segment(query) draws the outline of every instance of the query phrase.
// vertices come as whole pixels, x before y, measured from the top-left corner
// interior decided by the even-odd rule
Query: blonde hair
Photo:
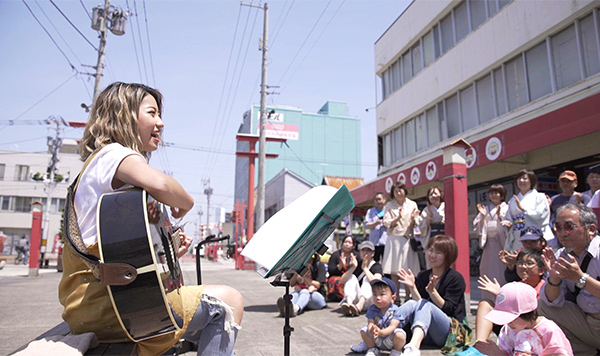
[[[158,111],[162,113],[162,94],[157,90],[141,84],[116,82],[109,86],[100,93],[93,106],[81,140],[79,144],[81,160],[85,160],[91,153],[112,143],[117,143],[132,149],[148,158],[150,153],[143,151],[143,144],[137,129],[137,124],[139,108],[146,95],[153,95],[158,105]]]

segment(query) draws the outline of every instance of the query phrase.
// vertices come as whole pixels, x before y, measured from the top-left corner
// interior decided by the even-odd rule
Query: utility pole
[[[207,231],[209,227],[210,207],[210,200],[212,193],[213,195],[213,190],[210,186],[210,179],[206,179],[205,181],[204,179],[204,185],[208,188],[205,188],[204,192],[207,196]]]
[[[267,116],[266,109],[267,81],[268,30],[268,2],[262,5],[244,4],[240,5],[259,8],[264,11],[263,33],[263,37],[261,49],[262,50],[261,81],[261,93],[260,116],[259,127],[258,180],[257,189],[256,218],[255,222],[256,230],[260,228],[264,222],[265,218],[265,173],[266,151],[266,142],[265,129]]]
[[[61,126],[67,126],[65,120],[61,117],[50,116],[46,123],[55,125],[54,130],[54,137],[48,135],[48,144],[51,155],[48,167],[48,173],[44,189],[47,195],[46,203],[44,207],[43,222],[43,234],[40,252],[41,252],[40,258],[42,262],[42,268],[44,263],[44,256],[47,250],[49,238],[49,233],[50,211],[53,192],[57,184],[55,177],[55,173],[59,160],[59,150],[62,145],[61,130],[62,130]]]
[[[119,36],[125,34],[126,21],[129,11],[123,11],[110,5],[110,0],[105,0],[104,8],[98,7],[93,8],[92,25],[91,27],[99,32],[100,42],[98,52],[98,59],[95,67],[96,73],[94,74],[95,80],[93,99],[93,104],[99,95],[102,81],[107,34],[108,28],[114,34]],[[83,104],[81,106],[87,109],[87,105]]]
[[[110,4],[110,0],[105,0],[104,11],[102,11],[102,16],[100,16],[100,30],[99,28],[100,36],[100,42],[98,52],[98,58],[96,67],[95,82],[93,98],[93,103],[95,103],[100,91],[102,79],[102,75],[104,63],[105,50],[107,34],[108,20],[107,15]]]

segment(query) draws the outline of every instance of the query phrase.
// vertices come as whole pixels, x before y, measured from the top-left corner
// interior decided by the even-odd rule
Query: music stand
[[[316,186],[276,214],[263,225],[242,251],[243,255],[253,260],[260,265],[257,272],[265,278],[276,275],[271,285],[278,287],[285,286],[284,356],[290,356],[290,337],[293,330],[289,323],[289,316],[292,296],[289,292],[289,284],[290,276],[294,271],[301,275],[307,272],[306,263],[316,253],[323,254],[327,249],[324,243],[344,217],[348,215],[354,206],[354,200],[344,185],[338,189],[328,186]],[[286,231],[290,235],[282,236],[281,231]],[[272,253],[279,253],[273,259]]]

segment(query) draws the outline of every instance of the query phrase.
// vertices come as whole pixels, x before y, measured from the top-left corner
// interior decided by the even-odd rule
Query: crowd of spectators
[[[439,348],[445,353],[461,355],[501,354],[516,355],[600,355],[600,245],[600,238],[597,233],[598,219],[591,207],[598,207],[600,188],[600,166],[590,168],[586,180],[589,190],[582,192],[575,191],[579,185],[576,173],[567,169],[557,177],[561,193],[551,196],[537,190],[538,178],[533,171],[523,169],[515,175],[516,192],[511,198],[502,184],[492,184],[489,188],[489,205],[477,204],[477,214],[473,222],[473,230],[479,238],[478,248],[482,250],[478,284],[482,294],[476,312],[475,325],[468,325],[464,295],[466,283],[462,275],[452,268],[459,255],[454,238],[445,234],[445,211],[443,191],[435,185],[427,191],[425,206],[420,211],[416,202],[409,198],[406,186],[399,182],[393,184],[389,197],[382,193],[375,194],[373,207],[366,212],[365,226],[370,232],[369,238],[358,244],[352,235],[345,236],[339,249],[329,257],[327,281],[315,261],[305,276],[294,275],[293,317],[306,309],[325,308],[324,287],[327,286],[327,301],[337,301],[343,316],[356,317],[364,313],[368,321],[357,334],[358,344],[351,346],[351,351],[372,356],[388,350],[391,355],[420,355],[421,345]],[[319,290],[318,302],[300,304],[301,296],[306,300]],[[298,288],[298,279],[309,284]]]

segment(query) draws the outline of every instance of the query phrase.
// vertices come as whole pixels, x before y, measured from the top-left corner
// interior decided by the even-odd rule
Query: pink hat
[[[531,312],[537,309],[537,293],[535,289],[529,285],[522,282],[510,282],[501,287],[496,298],[494,309],[487,314],[484,318],[495,324],[500,325],[505,325],[515,320],[519,315]]]

